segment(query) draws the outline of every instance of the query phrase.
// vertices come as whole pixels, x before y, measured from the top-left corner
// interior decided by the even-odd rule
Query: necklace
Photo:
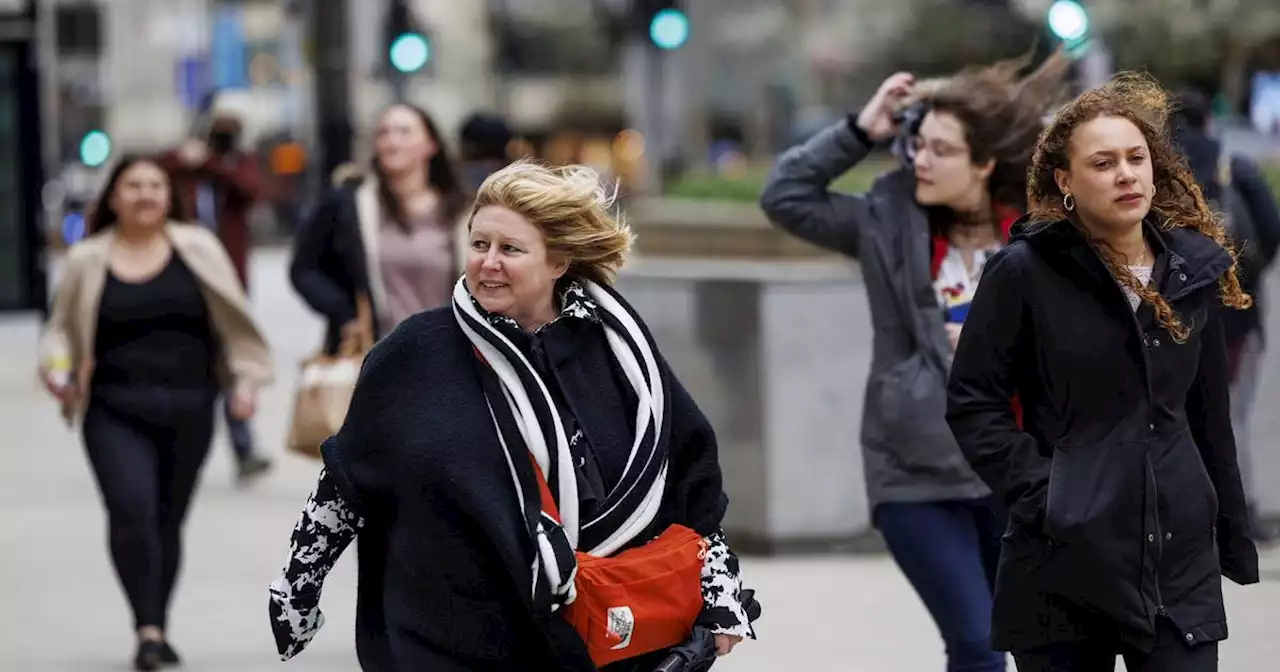
[[[1148,248],[1144,245],[1142,252],[1139,258],[1138,266],[1142,266],[1144,267],[1149,265],[1147,261],[1149,254]]]

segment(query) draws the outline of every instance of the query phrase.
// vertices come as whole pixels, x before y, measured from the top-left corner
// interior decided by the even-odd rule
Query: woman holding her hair
[[[950,672],[992,672],[1005,670],[1005,656],[990,649],[991,588],[1007,513],[965,461],[945,421],[947,373],[971,298],[982,280],[984,262],[1004,244],[1009,228],[1024,209],[1025,173],[1044,115],[1059,98],[1067,62],[1056,55],[1023,77],[1024,59],[964,71],[943,82],[917,83],[909,72],[891,75],[862,110],[779,157],[761,196],[761,206],[774,223],[801,238],[859,260],[870,303],[875,341],[862,421],[862,444],[873,525],[881,532],[892,555],[929,610],[945,642]],[[875,146],[896,137],[908,164],[879,178],[865,195],[831,192],[830,183],[869,156]]]
[[[1217,643],[1228,636],[1221,577],[1246,585],[1259,581],[1258,554],[1251,540],[1231,423],[1222,313],[1251,305],[1236,276],[1236,254],[1170,138],[1168,97],[1154,81],[1125,73],[1060,110],[1037,144],[1028,192],[1033,211],[1012,243],[989,261],[951,371],[948,420],[970,464],[1011,509],[1011,526],[1002,548],[993,619],[995,646],[1013,653],[1021,672],[1089,672],[1112,669],[1119,655],[1130,672],[1211,672],[1218,669]],[[1024,410],[1021,427],[1005,401],[1017,393]]]
[[[166,637],[168,609],[180,565],[182,528],[213,435],[215,403],[222,389],[231,390],[230,413],[243,420],[253,416],[258,390],[273,379],[268,347],[248,311],[238,274],[215,234],[197,225],[181,224],[169,177],[153,159],[126,155],[112,170],[87,228],[89,235],[68,250],[42,339],[42,377],[68,420],[81,419],[84,444],[107,512],[111,557],[132,609],[138,644],[134,668],[147,671],[180,661]]]

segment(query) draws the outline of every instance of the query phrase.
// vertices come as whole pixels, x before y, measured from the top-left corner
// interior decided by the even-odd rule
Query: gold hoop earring
[[[1074,210],[1075,206],[1075,200],[1073,196],[1069,193],[1063,196],[1063,201],[1062,201],[1064,209],[1069,212]]]

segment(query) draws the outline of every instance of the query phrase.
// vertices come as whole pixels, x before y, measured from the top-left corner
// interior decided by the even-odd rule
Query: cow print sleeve
[[[320,594],[324,580],[346,548],[356,536],[364,521],[342,497],[327,470],[322,470],[315,490],[309,498],[292,534],[289,558],[283,572],[269,587],[270,599],[269,609],[274,637],[282,660],[288,660],[303,650],[324,624],[324,617],[319,608]]]
[[[704,606],[699,622],[707,625],[713,633],[734,635],[750,639],[756,638],[751,622],[742,603],[742,582],[738,557],[729,549],[723,530],[706,537],[708,547],[702,570],[701,583]]]

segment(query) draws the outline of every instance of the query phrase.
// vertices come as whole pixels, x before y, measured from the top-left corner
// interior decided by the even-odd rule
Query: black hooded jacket
[[[1093,249],[1069,221],[1020,223],[1010,245],[989,260],[968,317],[950,375],[948,421],[967,459],[985,481],[1011,508],[1010,529],[1003,542],[993,616],[993,643],[999,650],[1019,650],[1113,633],[1131,645],[1148,650],[1154,642],[1157,618],[1172,619],[1189,645],[1226,638],[1221,575],[1243,584],[1258,582],[1258,553],[1247,535],[1247,515],[1229,415],[1227,362],[1217,280],[1231,265],[1230,255],[1206,236],[1185,228],[1162,230],[1149,222],[1144,225],[1156,259],[1152,282],[1191,332],[1185,343],[1177,343],[1145,302],[1136,311]],[[1017,393],[1023,407],[1023,427],[1017,425],[1007,399]]]

